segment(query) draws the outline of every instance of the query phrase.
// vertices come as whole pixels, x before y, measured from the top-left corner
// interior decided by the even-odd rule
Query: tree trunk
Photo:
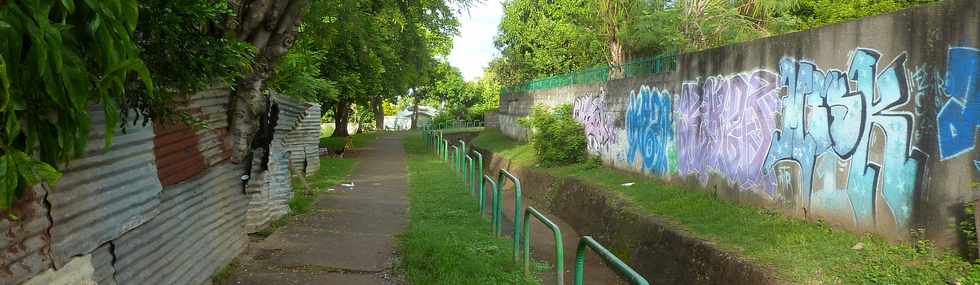
[[[416,129],[418,124],[418,112],[419,108],[420,96],[417,92],[419,92],[417,90],[412,94],[414,95],[413,102],[413,111],[411,123],[411,129]]]
[[[625,77],[625,72],[623,64],[625,63],[625,57],[622,46],[618,39],[615,36],[610,38],[609,42],[610,58],[609,64],[610,66],[609,75],[609,79],[620,79]]]
[[[333,133],[330,137],[345,137],[349,136],[348,125],[350,113],[350,103],[346,98],[341,98],[335,105],[334,118],[335,128]]]
[[[239,38],[256,46],[256,54],[252,73],[247,75],[240,81],[230,99],[229,123],[232,147],[231,160],[234,164],[247,161],[253,147],[251,143],[256,134],[259,116],[268,110],[267,101],[262,93],[264,82],[271,74],[279,58],[286,53],[293,42],[300,21],[309,0],[243,0],[243,1],[230,1],[240,18],[226,20],[226,28],[234,31]]]
[[[373,99],[372,103],[372,107],[374,112],[375,124],[377,131],[384,131],[384,118],[385,116],[383,107],[384,103],[382,98],[378,97]]]

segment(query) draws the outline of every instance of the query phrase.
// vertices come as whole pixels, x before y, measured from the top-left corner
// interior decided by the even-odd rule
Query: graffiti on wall
[[[759,70],[753,72],[741,73],[730,76],[719,76],[709,77],[701,82],[687,82],[682,85],[682,92],[676,103],[676,121],[678,161],[678,172],[683,175],[698,175],[703,184],[711,173],[719,173],[730,182],[744,188],[759,188],[772,192],[771,180],[760,168],[766,157],[775,123],[774,118],[779,106],[777,83],[777,75],[769,71]]]
[[[628,148],[626,157],[628,162],[635,165],[637,157],[642,160],[642,170],[659,175],[671,174],[676,167],[676,156],[674,152],[671,100],[671,95],[667,92],[643,85],[639,91],[631,91],[625,117],[625,125],[627,134]]]
[[[938,143],[940,159],[945,160],[950,159],[972,150],[975,146],[975,131],[980,124],[980,82],[980,51],[974,48],[962,47],[952,47],[948,50],[946,76],[943,88],[948,99],[937,114]]]
[[[834,69],[825,72],[812,62],[784,57],[779,63],[779,84],[787,91],[782,99],[781,124],[774,134],[764,167],[767,173],[775,172],[773,185],[777,185],[776,199],[805,210],[852,219],[855,225],[864,228],[881,227],[892,228],[904,232],[910,215],[916,176],[926,155],[912,146],[912,135],[914,128],[914,117],[911,112],[900,110],[910,102],[905,53],[901,54],[885,66],[879,65],[880,55],[876,50],[859,48],[852,52],[847,72]]]
[[[588,149],[595,154],[604,149],[610,144],[616,143],[616,137],[613,131],[613,121],[610,114],[606,112],[605,103],[605,94],[603,90],[597,95],[590,95],[580,96],[574,99],[573,104],[573,115],[574,119],[582,124],[585,130],[587,137],[587,143]]]

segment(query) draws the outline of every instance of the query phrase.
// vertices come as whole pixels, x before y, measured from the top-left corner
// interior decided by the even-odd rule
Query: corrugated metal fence
[[[273,94],[272,101],[280,110],[273,141],[267,148],[270,152],[266,171],[249,183],[256,186],[246,195],[240,177],[244,172],[243,166],[229,163],[230,148],[227,118],[229,90],[217,88],[194,94],[184,104],[183,110],[205,122],[204,128],[181,125],[143,124],[128,125],[125,131],[116,131],[112,144],[106,148],[103,141],[105,124],[102,109],[92,108],[92,130],[86,155],[63,167],[64,175],[56,186],[36,187],[26,193],[11,212],[16,218],[0,217],[0,248],[4,253],[0,261],[0,284],[43,284],[66,281],[89,284],[203,284],[219,269],[240,253],[247,241],[246,234],[287,213],[287,203],[292,193],[288,182],[291,174],[312,174],[319,165],[317,152],[320,106]]]

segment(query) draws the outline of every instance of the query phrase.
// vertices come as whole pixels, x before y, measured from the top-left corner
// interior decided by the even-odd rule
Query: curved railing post
[[[444,161],[448,161],[448,150],[449,152],[448,146],[448,142],[446,139],[442,139],[442,156]]]
[[[490,196],[491,208],[487,209],[491,217],[491,231],[494,232],[495,231],[494,224],[495,218],[493,215],[493,210],[496,206],[494,197],[496,196],[497,187],[496,186],[496,182],[491,177],[487,175],[483,175],[479,196],[480,207],[479,209],[481,217],[484,215],[485,202],[484,197],[485,197],[486,183],[489,182],[490,187],[491,191]]]
[[[458,146],[452,144],[451,148],[452,150],[450,167],[455,174],[457,171],[456,166],[459,164],[457,163],[458,157],[458,150],[459,150]]]
[[[500,225],[501,221],[501,215],[500,211],[503,188],[505,185],[503,179],[506,177],[514,183],[515,187],[515,208],[513,228],[513,248],[515,261],[520,255],[520,236],[521,217],[522,199],[521,184],[519,179],[506,170],[502,169],[499,172],[497,180],[497,191],[495,199],[496,205],[494,211],[497,217],[495,227],[498,237],[501,233]]]
[[[460,149],[459,150],[461,155],[466,155],[467,152],[466,147],[466,143],[462,139],[458,140],[458,141],[460,145]],[[463,168],[465,165],[464,166],[464,162],[461,158],[459,162],[458,160],[459,165],[458,166],[459,168]]]
[[[523,258],[524,270],[524,275],[528,276],[530,272],[529,268],[530,262],[530,242],[531,238],[530,223],[529,217],[533,216],[550,229],[552,230],[555,241],[555,265],[557,277],[557,284],[562,285],[564,284],[564,273],[563,263],[564,259],[563,246],[561,234],[559,227],[531,206],[525,209],[524,218],[524,225],[523,229],[524,233],[524,254]]]
[[[630,283],[637,285],[649,285],[648,281],[640,275],[596,241],[590,236],[583,236],[579,241],[576,254],[576,259],[574,278],[575,276],[574,285],[582,285],[584,282],[584,274],[585,252],[586,247],[590,248],[600,256],[609,265],[619,272],[625,277],[629,279]]]
[[[473,174],[474,159],[468,153],[465,157],[467,167],[464,168],[464,173],[463,177],[464,181],[464,185],[463,190],[470,193],[469,189],[472,183],[471,178]]]
[[[475,168],[470,171],[474,171],[475,175],[471,175],[472,180],[471,183],[472,192],[475,194],[478,192],[477,189],[478,185],[481,190],[484,186],[482,182],[483,168],[483,157],[481,153],[474,149],[470,152],[475,155]],[[479,183],[479,185],[476,184]]]

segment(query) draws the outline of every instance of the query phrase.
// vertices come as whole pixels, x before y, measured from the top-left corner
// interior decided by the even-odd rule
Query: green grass
[[[442,132],[445,134],[463,133],[466,132],[478,132],[484,130],[484,128],[482,127],[470,127],[468,128],[461,128],[447,129]]]
[[[352,135],[352,143],[354,148],[361,148],[367,146],[368,144],[384,134],[384,132],[366,132]],[[341,149],[346,143],[346,137],[329,137],[330,133],[321,136],[319,145],[321,147],[325,147],[331,150]]]
[[[529,145],[513,141],[494,130],[485,132],[474,140],[473,144],[508,158],[516,163],[562,177],[573,177],[590,184],[604,188],[619,194],[634,206],[665,218],[696,236],[713,241],[723,249],[740,254],[756,263],[773,267],[780,276],[795,283],[814,284],[822,283],[865,284],[944,284],[948,280],[958,280],[964,284],[978,284],[980,280],[980,266],[973,265],[956,256],[935,250],[928,241],[911,244],[893,244],[872,235],[858,235],[831,228],[821,223],[810,223],[761,209],[742,206],[720,200],[709,193],[689,190],[635,174],[585,163],[568,166],[546,168],[534,166],[534,154]],[[864,243],[864,250],[850,249],[858,243]],[[621,186],[627,182],[636,182],[630,187]]]
[[[525,280],[522,276],[522,268],[513,261],[510,240],[497,238],[491,233],[489,223],[478,215],[478,205],[468,193],[462,190],[463,179],[451,174],[446,164],[429,153],[421,142],[418,132],[405,137],[403,142],[406,149],[409,175],[410,223],[406,232],[399,237],[402,259],[399,267],[413,284],[535,284],[535,280]]]
[[[310,212],[318,195],[325,192],[327,188],[344,182],[347,175],[349,175],[355,163],[354,159],[322,156],[320,159],[320,170],[315,174],[306,178],[308,186],[312,189],[307,189],[306,187],[298,177],[292,177],[290,183],[293,192],[293,196],[288,202],[289,214],[271,222],[269,226],[258,231],[252,234],[261,237],[267,237],[283,226],[287,224],[288,220],[292,217]]]

